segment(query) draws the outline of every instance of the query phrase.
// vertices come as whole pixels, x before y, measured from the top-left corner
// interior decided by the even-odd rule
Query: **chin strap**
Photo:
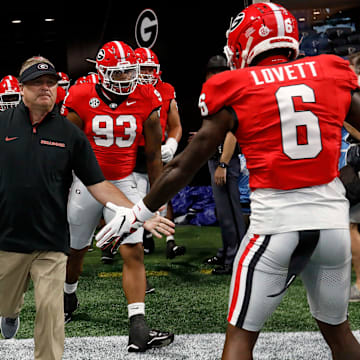
[[[244,68],[246,65],[249,53],[249,50],[253,41],[254,38],[251,36],[249,36],[246,46],[244,50],[241,54],[242,60],[241,64],[241,68]]]

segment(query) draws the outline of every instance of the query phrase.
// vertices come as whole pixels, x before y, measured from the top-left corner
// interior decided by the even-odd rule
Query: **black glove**
[[[350,134],[348,134],[345,139],[346,142],[350,144],[358,144],[360,143],[359,140],[358,140]]]
[[[346,164],[347,164],[353,167],[356,172],[359,172],[360,170],[360,146],[359,144],[357,145],[352,145],[347,149],[346,156]]]
[[[360,180],[354,168],[349,165],[345,165],[340,171],[340,179],[343,183],[344,186],[346,190],[346,196],[350,203],[350,207],[360,202]]]

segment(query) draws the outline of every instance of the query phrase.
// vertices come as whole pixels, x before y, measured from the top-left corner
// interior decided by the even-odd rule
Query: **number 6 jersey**
[[[337,176],[341,141],[341,127],[348,111],[351,99],[351,90],[357,88],[357,79],[355,73],[350,69],[347,61],[332,55],[320,55],[322,56],[302,58],[296,61],[268,66],[256,66],[238,70],[224,72],[214,76],[204,84],[199,103],[202,115],[214,114],[224,107],[229,107],[233,109],[238,120],[236,136],[247,161],[247,166],[250,172],[250,185],[252,189],[261,188],[290,189],[328,183]]]
[[[256,234],[269,234],[308,229],[341,228],[349,227],[348,204],[343,186],[337,176],[341,142],[341,129],[351,103],[351,91],[357,88],[357,79],[348,62],[336,56],[330,55],[302,58],[295,61],[265,66],[257,66],[221,73],[210,78],[204,85],[199,101],[199,106],[203,116],[212,115],[224,108],[232,109],[238,123],[236,136],[246,159],[249,172],[249,184],[252,190],[250,231]]]
[[[66,115],[69,109],[75,111],[83,121],[84,125],[83,129],[93,149],[100,166],[107,180],[119,180],[131,174],[135,166],[138,144],[142,134],[143,128],[143,123],[147,120],[151,113],[161,107],[161,96],[155,92],[153,86],[149,85],[138,85],[134,91],[126,97],[122,97],[123,102],[117,103],[109,99],[102,90],[100,84],[81,84],[70,87],[68,94],[64,100],[63,106],[61,110],[62,114]]]

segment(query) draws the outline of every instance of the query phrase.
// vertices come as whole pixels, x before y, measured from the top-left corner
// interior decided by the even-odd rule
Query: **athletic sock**
[[[128,304],[128,318],[131,318],[132,316],[139,315],[145,315],[145,303],[141,302],[136,302],[138,303],[134,303]]]
[[[76,283],[70,284],[65,282],[64,285],[64,292],[68,294],[72,294],[72,293],[76,292],[78,284],[78,281],[74,282]]]

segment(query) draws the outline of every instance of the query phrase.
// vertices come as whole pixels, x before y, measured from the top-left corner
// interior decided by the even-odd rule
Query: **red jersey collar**
[[[256,64],[258,66],[265,66],[274,65],[280,63],[289,62],[289,58],[284,55],[272,55],[274,56],[270,56],[263,59]]]

